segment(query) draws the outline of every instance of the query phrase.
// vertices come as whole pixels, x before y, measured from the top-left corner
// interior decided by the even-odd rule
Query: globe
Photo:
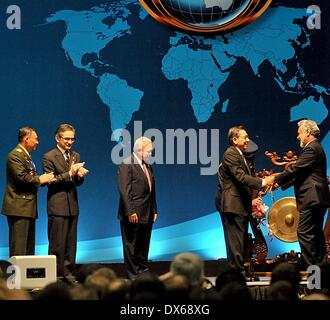
[[[140,0],[140,2],[149,13],[157,20],[162,23],[185,31],[202,32],[221,32],[236,29],[245,25],[256,19],[265,11],[273,0]]]
[[[182,22],[199,27],[215,27],[227,23],[241,14],[246,9],[250,2],[250,0],[165,0],[164,5],[170,14]]]

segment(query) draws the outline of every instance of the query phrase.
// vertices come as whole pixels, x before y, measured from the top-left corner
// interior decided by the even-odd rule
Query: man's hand
[[[268,187],[272,187],[274,185],[275,181],[275,176],[273,175],[269,175],[271,176],[267,176],[263,179],[265,179],[265,186]]]
[[[156,212],[154,214],[153,221],[154,223],[157,219],[158,215]]]
[[[130,223],[138,223],[139,218],[138,217],[137,213],[134,213],[128,216],[128,218]]]
[[[46,173],[39,176],[40,184],[49,184],[55,181],[56,180],[54,176],[54,173],[52,172],[48,173]]]
[[[71,177],[75,176],[79,169],[80,169],[81,167],[82,169],[85,164],[85,162],[81,162],[83,163],[72,163],[71,167],[70,168],[70,172],[69,170],[70,177]]]
[[[89,172],[90,171],[85,168],[82,167],[78,169],[77,174],[78,178],[83,178],[85,175],[89,173]]]
[[[252,200],[252,206],[262,205],[262,199],[259,197]]]

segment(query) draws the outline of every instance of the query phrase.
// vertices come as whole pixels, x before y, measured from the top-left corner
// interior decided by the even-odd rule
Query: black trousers
[[[9,228],[9,256],[26,255],[35,255],[35,218],[30,218],[11,216],[7,216],[7,220]]]
[[[221,218],[224,231],[225,243],[226,245],[227,259],[230,266],[244,273],[244,256],[245,244],[247,237],[248,227],[248,223],[249,219],[248,216],[241,215],[234,213],[228,213],[220,213]]]
[[[124,257],[124,261],[126,265],[127,269],[127,274],[129,279],[133,280],[140,274],[149,270],[148,263],[148,257],[150,242],[152,227],[152,223],[140,224],[142,223],[131,223],[127,221],[121,221],[121,230],[123,246]]]
[[[56,255],[57,259],[57,276],[65,276],[71,273],[71,272],[75,267],[77,244],[77,228],[78,216],[48,216],[48,234],[49,246],[48,253],[51,255]]]
[[[302,255],[307,265],[313,265],[321,263],[325,256],[326,252],[326,243],[324,234],[323,229],[324,218],[327,208],[318,206],[313,206],[315,207],[305,209],[300,212],[300,218],[297,233]]]

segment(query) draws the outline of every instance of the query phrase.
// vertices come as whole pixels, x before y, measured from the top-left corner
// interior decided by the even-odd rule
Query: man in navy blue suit
[[[145,137],[139,137],[134,144],[134,152],[127,158],[122,163],[119,167],[118,174],[118,181],[120,196],[118,215],[121,225],[121,231],[123,244],[124,260],[127,267],[128,278],[133,280],[140,274],[149,270],[148,263],[148,256],[152,227],[157,218],[157,209],[156,198],[155,181],[151,165],[147,163],[150,158],[153,148],[151,140]]]
[[[290,166],[283,172],[275,177],[274,181],[284,189],[293,185],[295,193],[298,210],[300,214],[300,219],[297,232],[303,258],[308,265],[318,264],[322,262],[326,253],[326,245],[323,230],[324,217],[327,209],[330,205],[330,195],[327,183],[327,177],[326,170],[327,162],[325,153],[320,143],[317,138],[320,134],[320,130],[315,122],[311,120],[303,120],[298,123],[298,134],[297,139],[299,140],[302,151],[297,161]]]

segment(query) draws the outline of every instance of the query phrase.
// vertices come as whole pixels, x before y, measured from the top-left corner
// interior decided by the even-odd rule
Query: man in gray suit
[[[35,249],[35,221],[37,217],[37,192],[40,185],[51,183],[54,179],[53,171],[49,171],[49,173],[38,176],[35,165],[31,157],[31,153],[36,150],[38,143],[38,137],[36,131],[30,127],[24,127],[19,129],[18,138],[19,143],[8,155],[6,166],[6,189],[3,200],[2,213],[7,216],[9,231],[9,256],[24,255],[34,255]]]
[[[43,162],[44,172],[54,172],[55,178],[55,182],[48,186],[47,201],[48,223],[49,254],[57,255],[57,273],[58,277],[63,277],[70,281],[73,279],[71,272],[74,268],[75,264],[77,241],[77,225],[79,212],[77,190],[77,186],[80,186],[84,181],[84,176],[89,172],[84,167],[84,162],[80,163],[80,154],[71,149],[75,140],[75,130],[70,124],[61,124],[57,129],[55,135],[55,139],[57,143],[56,147],[44,155]]]
[[[261,199],[254,199],[252,202],[252,189],[259,190],[263,187],[270,185],[271,178],[267,177],[264,179],[257,178],[252,175],[243,153],[248,147],[249,138],[245,128],[240,126],[230,128],[228,135],[228,139],[231,146],[225,151],[222,162],[219,168],[218,177],[218,190],[216,198],[216,205],[217,209],[220,213],[223,226],[226,245],[227,257],[230,266],[237,269],[245,275],[244,264],[244,252],[245,240],[247,237],[249,217],[252,213],[252,205],[261,204]]]

